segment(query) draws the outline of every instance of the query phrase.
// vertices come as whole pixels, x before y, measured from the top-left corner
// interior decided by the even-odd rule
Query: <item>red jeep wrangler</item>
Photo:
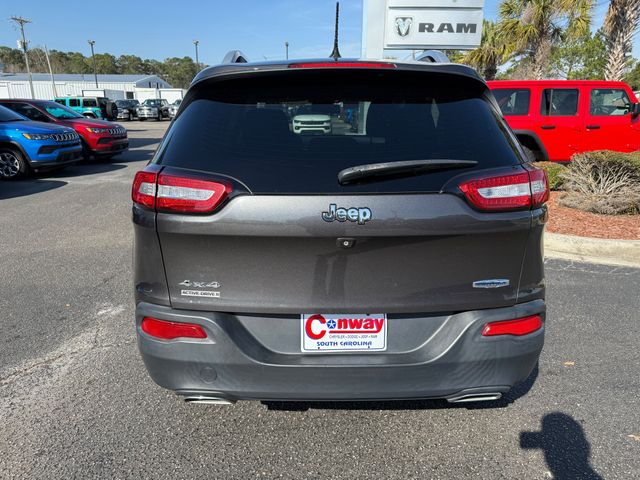
[[[493,92],[505,118],[532,159],[568,162],[575,153],[604,149],[625,152],[640,150],[640,106],[631,88],[623,82],[596,81],[546,80],[537,81],[524,80],[520,81],[493,81],[488,83]]]

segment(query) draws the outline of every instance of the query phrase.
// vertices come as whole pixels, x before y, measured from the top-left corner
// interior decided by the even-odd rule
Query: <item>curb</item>
[[[544,243],[545,257],[562,259],[590,263],[611,265],[640,268],[640,240],[613,240],[583,237],[545,232]]]

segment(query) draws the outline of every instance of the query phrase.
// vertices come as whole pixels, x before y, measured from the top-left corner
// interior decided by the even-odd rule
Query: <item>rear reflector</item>
[[[157,210],[173,211],[175,212],[202,213],[209,212],[215,209],[227,196],[231,190],[231,186],[224,183],[178,176],[161,174],[158,178],[156,205]]]
[[[493,322],[486,324],[482,332],[482,336],[488,336],[509,335],[520,336],[532,333],[542,328],[542,321],[540,315],[534,315],[518,319],[503,321]]]
[[[161,320],[148,317],[145,317],[142,322],[141,327],[143,331],[149,335],[159,339],[168,340],[178,338],[190,338],[203,339],[208,337],[200,325],[185,323],[180,323]]]
[[[529,171],[525,171],[521,173],[474,179],[461,183],[459,187],[471,204],[481,210],[490,211],[503,211],[536,207],[541,206],[549,199],[549,190],[546,172],[541,169],[534,168]]]
[[[384,69],[395,69],[396,67],[395,63],[377,62],[344,62],[334,61],[332,62],[311,62],[290,64],[288,68],[361,68]]]

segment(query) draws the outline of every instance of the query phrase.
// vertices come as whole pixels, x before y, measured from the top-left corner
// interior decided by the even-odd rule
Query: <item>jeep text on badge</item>
[[[322,213],[322,219],[327,222],[333,222],[335,219],[339,222],[343,222],[347,221],[356,222],[361,225],[363,225],[372,218],[372,213],[370,209],[365,207],[363,208],[358,207],[344,208],[342,207],[338,208],[336,204],[330,204],[328,211]]]

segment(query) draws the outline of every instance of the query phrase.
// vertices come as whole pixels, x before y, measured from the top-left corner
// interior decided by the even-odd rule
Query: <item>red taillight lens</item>
[[[340,62],[333,61],[331,62],[316,62],[294,63],[289,65],[289,68],[362,68],[385,69],[393,69],[397,67],[394,63],[378,62]]]
[[[517,174],[505,175],[472,180],[461,183],[459,187],[471,203],[479,209],[492,211],[518,209],[531,206],[531,189],[528,172],[524,172]]]
[[[471,204],[481,210],[490,211],[503,211],[527,208],[537,207],[545,203],[549,197],[549,187],[546,172],[536,167],[521,173],[496,176],[469,180],[461,183],[459,187]]]
[[[230,184],[205,180],[169,175],[163,173],[159,175],[156,196],[156,208],[159,210],[179,212],[198,213],[203,213],[213,211],[228,195],[231,190]]]
[[[537,207],[542,205],[549,200],[550,191],[547,174],[545,170],[540,168],[532,168],[529,172],[532,196],[532,206]]]
[[[207,213],[212,211],[224,201],[231,191],[231,184],[223,181],[213,181],[167,174],[158,174],[162,167],[151,165],[136,174],[132,188],[132,198],[134,202],[145,207],[162,211],[185,213]]]
[[[155,208],[156,183],[157,179],[157,172],[141,171],[135,174],[132,189],[132,200],[136,203],[149,208]]]
[[[160,339],[167,340],[178,338],[192,338],[201,339],[208,338],[203,328],[199,325],[194,324],[173,322],[155,319],[156,318],[145,317],[142,322],[141,327],[143,331],[149,335]]]
[[[486,324],[482,332],[482,336],[488,336],[509,335],[520,336],[532,333],[542,328],[543,323],[539,314],[518,319],[503,321],[493,322]]]

